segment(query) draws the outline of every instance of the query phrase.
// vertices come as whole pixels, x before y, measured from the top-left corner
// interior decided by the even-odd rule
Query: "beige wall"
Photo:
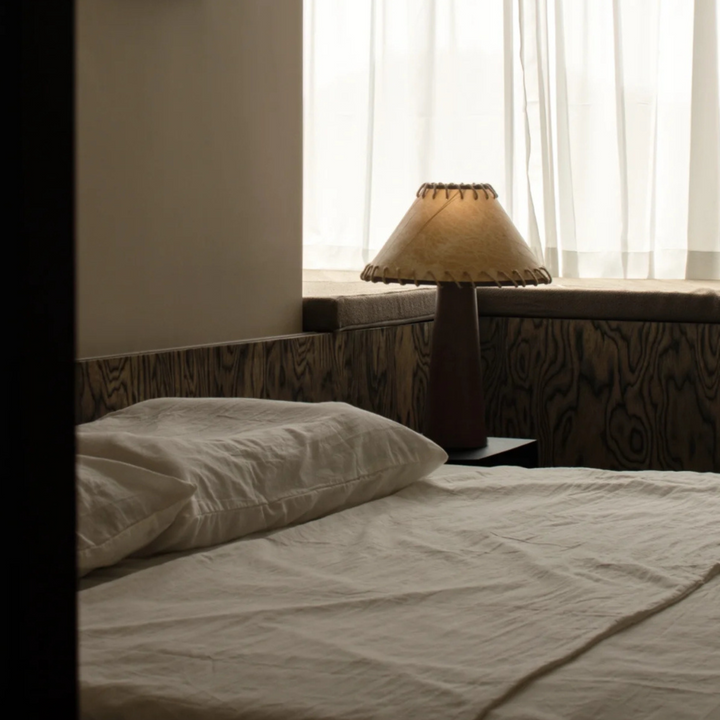
[[[301,330],[302,134],[302,0],[78,0],[77,9],[78,357],[82,357],[229,341],[297,332]]]

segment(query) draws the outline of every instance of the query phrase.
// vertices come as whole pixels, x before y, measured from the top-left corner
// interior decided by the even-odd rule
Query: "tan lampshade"
[[[361,275],[362,280],[374,282],[412,282],[416,284],[432,284],[444,282],[471,283],[478,285],[533,285],[550,283],[552,279],[545,267],[541,266],[497,199],[497,193],[488,184],[460,184],[426,183],[421,186],[411,207],[372,263],[367,265]]]

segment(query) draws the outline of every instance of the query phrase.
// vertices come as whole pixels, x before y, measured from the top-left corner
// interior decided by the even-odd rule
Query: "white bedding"
[[[682,601],[611,637],[559,668],[536,679],[488,715],[488,720],[526,720],[531,717],[547,720],[720,720],[720,575],[717,575]]]
[[[79,523],[82,539],[86,540],[83,524],[90,530],[89,540],[97,533],[109,537],[116,550],[147,555],[209,547],[263,531],[313,519],[391,494],[434,471],[447,461],[447,453],[430,440],[404,426],[373,413],[339,402],[308,403],[246,398],[159,398],[140,402],[76,428],[76,447],[81,460],[79,478],[94,468],[95,486],[107,491],[114,483],[121,491],[109,494],[124,503],[101,501],[101,516],[110,522]],[[124,538],[135,539],[137,523],[159,505],[166,522],[147,522],[139,545]],[[82,565],[100,567],[110,554],[90,543],[91,564],[81,555]],[[169,489],[161,491],[161,484],[180,486],[173,495]],[[176,493],[181,492],[185,500],[178,508]],[[188,500],[186,489],[190,484],[192,493]],[[168,518],[168,505],[176,509]]]
[[[657,631],[672,637],[672,653],[684,649],[689,658],[717,657],[718,644],[704,635],[705,647],[675,629],[680,610],[702,600],[697,616],[712,618],[720,570],[720,477],[687,473],[610,473],[580,469],[526,470],[511,468],[472,470],[448,467],[394,495],[302,525],[179,557],[80,593],[81,714],[87,718],[259,719],[469,718],[641,717],[650,719],[712,717],[718,706],[711,690],[718,671],[690,672],[683,678],[684,716],[646,707],[654,696],[641,676],[653,672],[630,661],[625,672],[639,672],[636,693],[629,678],[624,692],[649,714],[617,714],[620,690],[594,681],[595,666],[623,685],[615,666],[622,658],[642,657],[645,643],[658,653]],[[658,677],[666,678],[672,661],[658,663]]]

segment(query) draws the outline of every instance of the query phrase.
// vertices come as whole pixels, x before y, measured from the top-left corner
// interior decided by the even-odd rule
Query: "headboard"
[[[480,323],[488,433],[493,436],[538,438],[540,464],[608,468],[720,471],[720,323],[661,322],[523,317],[482,317]],[[417,429],[421,429],[427,385],[432,322],[418,322],[338,332],[314,333],[257,341],[78,361],[76,422],[87,422],[138,401],[163,396],[207,396],[264,398],[303,401],[344,401]]]
[[[164,396],[191,397],[246,397],[315,402],[326,401],[344,401],[389,417],[414,428],[419,427],[418,407],[424,404],[424,392],[427,380],[431,325],[424,323],[342,333],[307,333],[263,340],[82,360],[77,363],[76,423],[88,422],[139,401]]]

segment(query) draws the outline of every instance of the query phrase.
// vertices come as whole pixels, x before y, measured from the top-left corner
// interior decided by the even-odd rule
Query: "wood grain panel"
[[[497,318],[483,321],[485,385],[489,432],[495,435],[538,437],[541,464],[576,465],[614,469],[657,469],[720,471],[720,325],[576,320],[556,320]]]
[[[660,469],[720,471],[720,325],[709,324],[515,318],[481,318],[482,353],[488,429],[490,435],[538,438],[541,464],[624,469]],[[83,423],[143,399],[166,396],[255,397],[302,401],[344,401],[421,430],[427,389],[432,322],[334,333],[310,334],[236,344],[84,361],[77,364],[77,420]]]

